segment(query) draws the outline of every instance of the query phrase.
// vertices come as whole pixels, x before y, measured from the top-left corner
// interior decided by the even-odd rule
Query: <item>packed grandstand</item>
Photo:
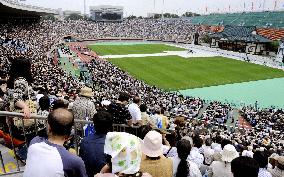
[[[139,75],[116,64],[117,60],[124,60],[129,57],[146,57],[171,57],[175,55],[182,57],[226,57],[252,68],[257,67],[255,72],[264,71],[271,72],[273,76],[258,79],[283,78],[283,37],[283,12],[252,12],[232,14],[215,14],[188,18],[166,19],[125,19],[120,22],[96,22],[85,20],[41,20],[41,15],[58,13],[50,9],[42,8],[39,12],[36,7],[26,6],[6,0],[0,0],[0,14],[1,19],[0,34],[0,110],[1,164],[0,175],[8,173],[12,175],[19,173],[25,177],[62,176],[72,177],[87,176],[116,176],[191,177],[252,177],[257,176],[284,177],[284,114],[283,107],[272,103],[270,107],[261,106],[258,102],[237,105],[233,102],[208,99],[191,95],[185,95],[172,87],[159,86],[159,82],[152,84]],[[131,53],[131,44],[134,51],[139,47],[152,48],[156,46],[156,52],[151,53],[149,48],[146,53]],[[127,46],[127,52],[121,57],[124,49],[120,48],[114,52],[115,47]],[[280,43],[279,47],[272,49],[270,43]],[[21,119],[17,118],[16,110],[22,110]],[[239,82],[255,81],[248,78]],[[202,87],[202,85],[190,85],[194,88]],[[200,63],[206,59],[195,60]],[[207,86],[216,86],[215,82]],[[168,49],[163,49],[159,52],[158,47]],[[182,66],[174,68],[180,70]],[[231,84],[231,81],[222,84]],[[7,157],[12,154],[12,159]],[[283,98],[273,98],[279,100]]]

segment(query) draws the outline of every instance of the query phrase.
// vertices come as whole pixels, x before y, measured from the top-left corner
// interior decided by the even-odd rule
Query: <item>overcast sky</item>
[[[276,1],[276,10],[284,10],[284,0],[90,0],[86,0],[87,12],[88,13],[89,6],[102,5],[118,5],[124,7],[124,15],[127,16],[132,15],[141,16],[139,15],[145,16],[149,13],[162,13],[162,11],[167,12],[173,13],[182,14],[187,11],[199,13],[204,14],[206,13],[221,12],[251,11],[253,9],[254,11],[267,10],[274,10]],[[61,8],[64,10],[79,10],[83,12],[84,6],[84,0],[25,0],[27,1],[24,3],[40,6],[52,8]]]

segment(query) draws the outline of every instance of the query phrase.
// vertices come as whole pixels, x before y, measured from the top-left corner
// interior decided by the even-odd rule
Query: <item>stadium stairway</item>
[[[229,127],[233,126],[234,129],[235,127],[235,122],[238,120],[239,116],[239,111],[236,109],[233,110],[228,114],[231,115],[228,119],[226,125]],[[232,117],[234,120],[233,124],[232,122]]]
[[[3,145],[3,139],[0,139],[0,149],[2,156],[4,165],[4,169],[5,167],[7,173],[16,172],[17,170],[17,163],[14,154],[12,150],[8,148]],[[24,175],[21,173],[13,174],[9,175],[5,175],[4,171],[2,167],[0,167],[0,176],[15,177],[21,177]],[[23,163],[22,165],[20,161],[18,161],[19,163],[20,170],[23,171],[24,169]]]
[[[202,118],[202,115],[205,111],[209,105],[205,103],[204,103],[202,108],[200,109],[196,118],[198,119]]]

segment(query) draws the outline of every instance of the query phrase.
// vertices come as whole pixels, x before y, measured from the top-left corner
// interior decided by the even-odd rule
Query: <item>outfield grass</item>
[[[103,56],[104,55],[117,55],[136,54],[146,54],[161,53],[165,51],[184,51],[185,49],[167,45],[163,44],[145,44],[125,45],[101,45],[98,44],[94,45],[89,45],[88,47],[99,55]]]
[[[187,59],[177,56],[164,56],[162,57],[151,57],[129,58],[109,59],[110,62],[132,75],[138,79],[143,80],[150,85],[154,85],[167,90],[179,90],[183,89],[196,88],[226,84],[260,80],[284,77],[284,73],[282,70],[274,69],[268,67],[235,60],[222,57],[201,58],[193,58]]]

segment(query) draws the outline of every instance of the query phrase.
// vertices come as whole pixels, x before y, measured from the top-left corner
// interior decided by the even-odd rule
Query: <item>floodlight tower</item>
[[[162,18],[164,18],[164,12],[165,8],[164,10],[165,6],[164,8],[165,2],[165,0],[162,0],[163,4],[162,9]]]
[[[263,0],[263,11],[265,11],[265,6],[266,0]]]
[[[84,0],[84,18],[86,18],[86,0]]]

